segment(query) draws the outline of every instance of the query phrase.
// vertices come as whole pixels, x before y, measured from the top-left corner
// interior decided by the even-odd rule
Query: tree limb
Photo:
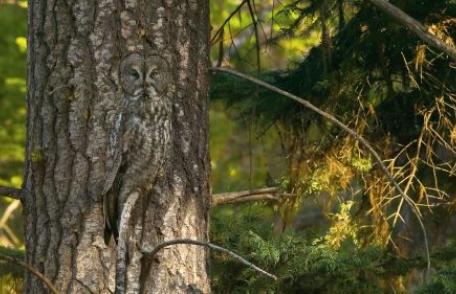
[[[251,0],[247,0],[247,5],[252,22],[253,26],[254,33],[255,39],[255,43],[257,62],[256,60],[257,70],[257,71],[258,76],[261,70],[261,66],[260,43],[258,29],[258,25],[256,16],[254,10],[252,6]]]
[[[0,186],[0,195],[1,195],[16,199],[21,200],[23,191],[20,189],[9,187]]]
[[[13,200],[7,207],[4,211],[2,216],[0,219],[0,229],[3,229],[12,213],[20,206],[20,201],[17,200]]]
[[[218,67],[220,68],[211,68],[212,71],[226,73],[251,82],[295,101],[301,104],[305,107],[319,114],[323,117],[332,122],[353,137],[365,147],[373,157],[389,181],[398,192],[404,201],[409,205],[417,219],[421,228],[425,242],[425,249],[428,262],[428,269],[430,269],[430,257],[427,233],[421,217],[421,213],[417,207],[416,203],[405,193],[383,162],[379,154],[375,150],[370,143],[355,131],[350,128],[339,120],[333,115],[322,110],[308,101],[304,99],[272,85],[248,75],[239,72],[231,69]]]
[[[415,34],[426,43],[444,52],[450,56],[456,62],[456,48],[450,46],[434,35],[429,32],[426,27],[400,9],[392,4],[384,0],[369,0],[371,3],[403,25]]]
[[[282,198],[280,197],[288,194],[282,194],[284,195],[279,194],[280,190],[276,187],[267,187],[269,188],[264,188],[252,190],[239,191],[233,192],[219,193],[212,195],[212,206],[217,206],[219,205],[230,204],[247,202],[256,201],[278,201]]]
[[[50,291],[51,293],[55,294],[59,294],[59,292],[54,286],[48,278],[46,277],[36,269],[30,265],[22,261],[17,258],[5,255],[0,253],[0,259],[2,259],[14,264],[18,265],[28,271],[34,275],[44,283]]]
[[[221,35],[223,30],[225,26],[231,19],[242,7],[248,0],[243,0],[230,14],[224,21],[220,27],[218,29],[210,40],[210,44],[212,44],[216,41],[218,36]]]
[[[150,251],[141,250],[147,257],[152,257],[158,253],[162,249],[168,246],[175,245],[183,244],[201,246],[206,247],[210,249],[223,252],[229,255],[243,264],[277,281],[277,276],[267,272],[235,253],[227,249],[211,243],[188,239],[176,239],[174,240],[166,241],[159,244],[154,248]]]
[[[248,202],[259,201],[271,201],[276,202],[280,200],[281,199],[273,194],[254,194],[252,195],[239,196],[235,195],[227,195],[218,197],[214,199],[213,200],[212,205],[215,206],[227,204],[231,204]]]

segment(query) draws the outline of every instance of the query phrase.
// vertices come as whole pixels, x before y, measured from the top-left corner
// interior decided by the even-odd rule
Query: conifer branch
[[[444,42],[439,38],[429,32],[425,26],[394,5],[384,0],[368,0],[375,6],[393,18],[415,34],[426,43],[444,52],[450,56],[456,62],[456,48],[449,45]]]
[[[355,131],[343,123],[334,116],[333,115],[322,110],[308,101],[277,87],[248,75],[239,72],[231,69],[217,67],[219,68],[211,68],[212,71],[226,73],[251,82],[295,101],[307,108],[319,114],[336,125],[349,134],[366,148],[373,157],[389,181],[398,192],[402,198],[410,207],[413,213],[416,217],[418,221],[423,234],[425,248],[428,265],[428,271],[431,265],[430,260],[430,254],[427,233],[426,229],[422,220],[422,215],[415,202],[405,193],[386,166],[380,156],[369,142],[363,137]]]

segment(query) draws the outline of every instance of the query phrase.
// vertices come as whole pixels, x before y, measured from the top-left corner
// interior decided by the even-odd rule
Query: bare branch
[[[425,242],[425,249],[428,262],[428,269],[430,269],[430,257],[427,233],[421,217],[421,213],[415,202],[403,191],[399,184],[383,162],[379,154],[375,150],[369,142],[356,132],[343,123],[331,114],[327,113],[306,100],[270,84],[250,76],[228,68],[212,68],[211,70],[215,72],[220,72],[227,73],[232,75],[249,81],[257,85],[259,85],[269,90],[291,99],[301,104],[307,108],[319,114],[323,117],[332,122],[353,137],[365,147],[373,157],[386,177],[399,193],[405,202],[409,205],[417,219],[421,228]]]
[[[227,249],[211,243],[188,239],[176,239],[174,240],[166,241],[157,245],[154,249],[150,251],[146,251],[142,250],[143,253],[148,257],[152,257],[158,253],[162,249],[168,246],[183,244],[201,246],[206,247],[210,249],[223,252],[229,255],[243,264],[277,281],[277,276],[267,272],[235,253]]]
[[[21,243],[16,234],[10,227],[7,223],[10,217],[16,209],[20,207],[21,203],[19,199],[15,199],[9,203],[5,210],[4,211],[2,216],[0,219],[0,230],[2,230],[5,234],[5,238],[6,236],[9,240],[12,246],[19,246]]]
[[[250,16],[252,21],[254,32],[255,39],[255,43],[257,62],[256,60],[257,66],[257,73],[259,76],[259,74],[261,70],[261,62],[260,47],[260,43],[258,29],[257,17],[252,6],[251,0],[247,0],[247,4]]]
[[[406,27],[415,34],[426,43],[444,52],[450,56],[456,62],[456,48],[450,46],[445,43],[440,39],[434,35],[428,32],[425,26],[413,18],[397,7],[390,3],[384,0],[368,0],[373,4],[387,14]]]
[[[41,273],[36,269],[30,265],[14,257],[6,255],[0,253],[0,259],[2,259],[14,264],[18,265],[23,268],[25,269],[34,275],[44,283],[50,291],[54,294],[59,294],[59,292],[54,286],[48,278],[47,278]]]
[[[1,195],[16,199],[21,200],[23,191],[20,189],[9,187],[0,186],[0,195]]]
[[[280,188],[276,187],[264,187],[266,188],[261,188],[252,190],[248,190],[232,192],[223,193],[219,193],[212,195],[217,197],[221,196],[221,197],[229,195],[235,195],[238,197],[255,194],[274,194],[278,192]]]
[[[225,20],[213,36],[210,41],[210,44],[212,44],[216,41],[218,37],[222,32],[225,26],[231,19],[242,7],[248,0],[243,0],[230,14]]]
[[[281,198],[279,194],[279,189],[276,187],[271,187],[269,188],[264,188],[252,190],[238,191],[235,192],[219,193],[212,195],[212,205],[214,206],[228,204],[240,203],[254,201],[279,201]]]
[[[213,204],[214,206],[228,204],[232,204],[249,202],[262,201],[270,201],[277,202],[281,199],[276,196],[272,194],[260,194],[258,195],[252,195],[231,199],[217,199]]]

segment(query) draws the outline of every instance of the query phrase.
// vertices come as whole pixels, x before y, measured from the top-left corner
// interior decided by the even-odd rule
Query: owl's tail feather
[[[106,193],[103,198],[103,211],[105,223],[104,232],[104,241],[108,246],[112,237],[117,244],[118,232],[118,193],[119,191],[117,185],[114,185],[113,188]]]
[[[115,243],[117,243],[118,236],[118,232],[117,228],[110,228],[108,223],[105,224],[104,235],[104,240],[107,245],[110,243],[112,238],[113,238]]]

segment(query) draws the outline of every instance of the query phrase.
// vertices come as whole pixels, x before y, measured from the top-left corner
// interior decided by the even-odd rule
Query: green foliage
[[[26,115],[25,106],[25,102],[26,88],[25,84],[26,44],[26,22],[27,10],[17,5],[5,4],[0,4],[0,185],[20,187],[22,182],[22,178],[24,157],[25,135],[25,119]],[[3,230],[0,233],[0,244],[18,245],[22,244],[22,231],[21,218],[19,214],[14,213],[10,218],[7,224],[11,227],[10,234],[5,234]],[[8,205],[12,203],[11,199],[2,198],[0,201],[0,215],[2,215]]]
[[[404,60],[414,60],[417,46],[421,43],[416,36],[372,7],[364,5],[359,11],[334,38],[334,45],[330,70],[326,72],[324,64],[325,59],[322,47],[314,47],[306,58],[299,63],[296,68],[288,71],[276,71],[263,74],[262,79],[307,99],[318,106],[331,109],[333,113],[346,117],[351,116],[360,104],[355,97],[367,100],[365,105],[372,105],[379,114],[381,128],[393,134],[403,141],[417,135],[422,123],[416,110],[423,106],[428,106],[434,102],[433,93],[437,93],[434,85],[429,80],[418,88],[408,81],[409,70],[404,65]],[[228,106],[235,104],[241,115],[251,113],[253,106],[260,117],[266,119],[262,123],[267,124],[271,121],[282,121],[291,126],[308,128],[311,121],[322,125],[321,119],[313,113],[304,109],[297,103],[288,99],[277,97],[277,94],[261,89],[259,95],[262,99],[252,99],[254,92],[258,91],[257,87],[232,77],[218,75],[212,85],[211,98],[225,100]],[[450,1],[434,1],[412,2],[403,9],[422,22],[435,21],[434,16],[444,10],[447,16],[456,15],[456,6]],[[431,53],[434,65],[428,68],[437,80],[447,81],[456,79],[454,70],[448,67],[448,59]],[[365,98],[357,92],[361,88],[369,89]],[[446,84],[449,88],[454,90],[452,84]],[[448,31],[456,30],[454,25]]]
[[[26,58],[25,53],[26,43],[25,39],[26,31],[26,16],[27,10],[16,5],[2,4],[0,6],[0,119],[0,184],[17,186],[21,184],[21,180],[24,157],[25,123],[25,97],[26,93],[25,80],[25,66]]]
[[[16,279],[22,279],[22,278],[24,274],[24,269],[20,266],[9,261],[5,260],[0,257],[0,277],[9,276]],[[5,256],[7,256],[15,258],[19,260],[24,260],[24,250],[20,250],[12,248],[0,246],[0,255]]]
[[[252,135],[249,141],[249,134],[250,122],[246,121],[239,123],[226,113],[225,108],[221,103],[214,102],[211,106],[210,113],[210,143],[211,165],[212,170],[211,175],[211,184],[214,193],[240,190],[244,190],[254,187],[263,187],[268,170],[267,168],[270,158],[270,153],[278,153],[279,146],[277,136],[274,132],[268,132],[259,137],[255,136],[255,130],[250,131]],[[283,169],[283,157],[276,165],[274,169],[279,170]]]
[[[416,293],[423,294],[429,294],[438,293],[449,294],[456,293],[456,265],[454,253],[455,247],[451,248],[453,253],[452,256],[446,258],[441,260],[441,264],[437,267],[439,268],[433,276],[431,281],[428,284],[424,285],[417,290]],[[448,252],[448,250],[443,250]]]
[[[312,13],[318,5],[309,5],[309,1],[284,0],[277,2],[270,0],[263,1],[252,1],[252,6],[258,23],[260,50],[261,68],[277,68],[285,66],[291,60],[299,59],[306,52],[308,48],[319,44],[319,35],[318,30],[309,32],[308,27],[315,27],[316,18],[301,17],[301,9]],[[248,6],[244,4],[232,17],[224,29],[223,36],[217,35],[213,40],[211,54],[212,60],[219,60],[221,51],[223,51],[222,63],[234,65],[238,68],[248,71],[255,70],[258,66],[256,62],[257,55],[255,34],[253,33],[252,18]],[[213,27],[213,36],[227,18],[242,2],[238,0],[212,0],[211,5],[211,23]],[[277,32],[277,36],[268,38],[266,31],[267,26]]]
[[[456,243],[453,239],[449,244],[447,248],[442,249],[438,252],[433,255],[434,260],[438,261],[436,267],[436,271],[433,275],[431,280],[428,284],[421,287],[415,293],[424,294],[429,294],[438,293],[449,294],[456,293]]]
[[[24,156],[26,109],[25,105],[26,87],[26,27],[27,11],[24,7],[24,1],[18,1],[19,5],[5,4],[0,4],[0,185],[20,187],[22,182]],[[9,262],[0,259],[0,293],[21,293],[23,269]],[[20,246],[23,244],[22,219],[18,208],[3,225],[0,237],[0,245],[6,244]],[[0,254],[22,258],[23,251],[10,248],[0,247]],[[2,216],[8,206],[14,204],[11,199],[4,198],[0,199],[0,215]],[[9,226],[9,231],[5,235],[5,226]]]
[[[392,284],[414,270],[423,270],[427,265],[424,257],[418,256],[408,259],[399,257],[392,251],[375,245],[360,246],[351,238],[346,238],[336,247],[326,238],[311,238],[320,235],[319,233],[308,235],[289,230],[282,234],[274,234],[272,226],[265,221],[264,211],[270,209],[259,205],[247,208],[218,208],[213,217],[212,230],[212,242],[223,245],[246,257],[257,265],[278,276],[279,280],[275,282],[255,271],[222,254],[212,252],[212,274],[213,288],[215,293],[389,293]],[[447,264],[454,262],[456,258],[455,252],[456,246],[451,246],[438,250],[432,256],[433,264],[439,264],[444,267],[436,274],[433,282],[423,288],[424,293],[454,293],[449,289],[454,289],[454,267],[447,267]],[[435,292],[435,289],[443,289],[448,292]],[[346,213],[346,208],[342,207],[341,214]],[[327,231],[329,237],[332,232]]]
[[[24,274],[24,268],[10,261],[4,259],[0,256],[0,293],[21,293],[22,287],[22,281]],[[24,256],[25,254],[24,250],[19,250],[12,248],[0,246],[0,255],[10,257],[12,257],[18,260],[24,260]]]
[[[436,276],[431,283],[427,285],[415,293],[422,294],[431,294],[435,293],[450,294],[456,293],[456,265],[452,265],[454,266],[449,266],[442,269],[438,271]]]
[[[406,219],[408,228],[400,233],[410,237],[410,243],[404,242],[399,246],[411,255],[406,259],[385,248],[391,228],[387,220],[397,201],[386,202],[390,190],[378,174],[378,167],[358,143],[314,113],[304,108],[299,104],[269,91],[228,75],[216,74],[211,84],[211,101],[223,101],[239,121],[256,114],[255,121],[262,129],[278,125],[288,162],[290,173],[281,180],[282,190],[299,195],[294,201],[284,201],[280,205],[293,207],[279,210],[288,212],[309,201],[308,196],[324,197],[326,213],[332,213],[338,203],[347,203],[346,198],[356,201],[357,216],[367,213],[367,217],[356,217],[342,210],[332,218],[332,224],[328,232],[308,235],[291,231],[283,235],[275,234],[268,225],[272,220],[256,220],[265,224],[254,230],[251,221],[244,221],[241,213],[236,214],[236,231],[231,231],[224,226],[214,225],[213,237],[216,241],[220,236],[236,242],[228,244],[280,276],[279,282],[274,284],[239,266],[223,263],[220,256],[214,256],[216,272],[214,282],[216,293],[383,293],[391,291],[404,292],[409,286],[405,281],[414,275],[412,270],[423,269],[426,263],[420,252],[423,240],[417,236],[417,224]],[[454,167],[454,156],[444,159],[435,155],[440,143],[454,147],[456,74],[449,58],[424,44],[418,37],[366,1],[327,1],[331,11],[326,23],[333,33],[329,50],[323,39],[321,45],[312,48],[300,62],[292,64],[289,69],[262,72],[261,79],[302,97],[339,118],[370,141],[394,171],[402,185],[411,179],[410,197],[424,205],[435,202],[439,209],[422,209],[426,225],[436,219],[441,226],[448,216],[455,215],[448,205],[448,198],[453,204],[455,188],[451,172],[439,170],[431,165],[437,163]],[[456,2],[446,0],[390,1],[430,28],[432,32],[450,44],[454,44],[456,33]],[[288,27],[302,15],[318,27],[308,26],[309,30],[319,31],[323,1],[298,1],[296,5],[291,4],[277,14],[279,19],[288,19]],[[454,292],[451,266],[446,262],[455,258],[440,259],[437,255],[433,256],[433,267],[438,270],[430,287],[434,287],[433,293]],[[345,24],[338,28],[336,2],[344,2]],[[429,241],[439,243],[438,239],[448,237],[444,234]],[[286,237],[294,241],[287,247],[280,244],[287,244]],[[432,196],[440,193],[444,196],[436,200]],[[417,146],[422,139],[428,146]],[[418,159],[411,160],[418,148]],[[246,68],[240,64],[239,68],[245,72]],[[215,214],[216,222],[222,221]]]

